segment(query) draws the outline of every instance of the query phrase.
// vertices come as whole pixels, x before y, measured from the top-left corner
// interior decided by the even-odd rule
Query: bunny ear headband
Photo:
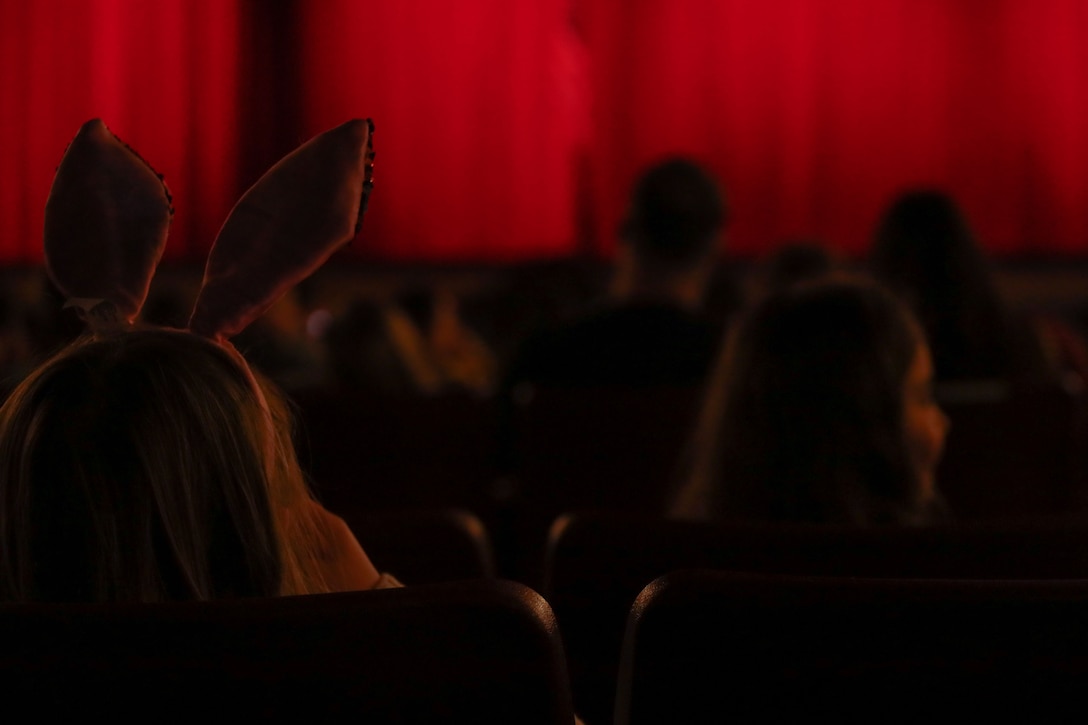
[[[240,332],[298,282],[308,276],[357,234],[373,182],[372,121],[355,119],[316,136],[279,161],[242,196],[228,216],[209,253],[204,276],[188,326],[192,332],[221,343]],[[51,279],[68,299],[67,306],[78,307],[92,329],[129,325],[138,317],[165,246],[173,210],[169,191],[162,179],[142,158],[110,132],[100,119],[85,122],[61,159],[46,206],[44,238],[45,262]]]

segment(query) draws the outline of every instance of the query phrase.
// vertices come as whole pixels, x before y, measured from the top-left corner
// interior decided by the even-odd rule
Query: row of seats
[[[744,722],[823,717],[857,722],[1024,716],[1046,719],[1077,710],[1088,669],[1088,579],[1000,579],[813,576],[698,569],[675,571],[648,583],[623,614],[625,625],[607,711],[593,710],[593,699],[579,704],[576,677],[566,666],[579,661],[561,621],[542,596],[517,582],[476,579],[390,590],[270,599],[128,605],[0,604],[0,693],[10,711],[44,719],[75,718],[355,719],[376,723],[452,722],[570,724],[576,711],[586,723]]]
[[[455,505],[474,509],[522,496],[538,498],[541,505],[565,504],[567,510],[602,507],[659,511],[701,401],[699,389],[668,387],[637,389],[606,387],[585,389],[525,389],[505,405],[503,401],[459,393],[412,397],[384,397],[349,391],[316,389],[296,392],[300,459],[327,498],[357,499],[370,508]],[[964,519],[999,518],[1015,512],[1054,513],[1082,500],[1088,465],[1084,444],[1088,437],[1088,398],[1078,386],[1015,387],[993,382],[939,385],[936,396],[952,423],[938,478],[954,512]]]
[[[675,485],[679,462],[701,398],[697,389],[663,387],[651,389],[602,388],[582,390],[538,389],[514,396],[507,407],[501,401],[456,394],[427,397],[383,398],[340,391],[313,390],[297,394],[300,459],[329,507],[373,509],[462,507],[478,512],[491,528],[500,550],[500,571],[522,573],[525,561],[503,566],[512,557],[540,558],[529,544],[542,539],[551,521],[563,511],[593,508],[661,513]],[[1049,515],[1077,508],[1088,511],[1088,402],[1082,390],[1057,387],[1024,389],[995,384],[944,385],[937,394],[952,423],[937,480],[958,520],[998,520],[1030,514]]]
[[[704,571],[681,571],[656,580],[639,595],[630,615],[623,646],[616,697],[616,725],[680,722],[690,724],[733,722],[918,722],[1055,721],[1074,717],[1081,711],[1088,666],[1088,581],[831,578]]]
[[[547,725],[571,725],[574,719],[562,645],[553,614],[541,596],[515,581],[479,580],[374,591],[261,599],[125,605],[79,604],[0,604],[0,695],[10,716],[43,721],[143,722],[150,721],[430,723],[435,722]]]
[[[1047,519],[1031,523],[984,523],[920,529],[867,529],[809,526],[725,525],[672,521],[641,514],[585,511],[563,515],[552,526],[546,546],[545,575],[539,589],[555,615],[563,638],[576,710],[589,722],[611,722],[628,614],[643,588],[660,577],[682,569],[707,569],[789,577],[860,578],[866,580],[1018,581],[1041,580],[1062,582],[1088,579],[1088,522],[1081,518]],[[473,515],[463,511],[401,512],[372,512],[349,521],[376,562],[412,584],[492,575],[493,558],[486,529]],[[428,565],[426,550],[440,550],[441,566]]]
[[[898,529],[870,529],[809,526],[714,524],[670,521],[644,515],[584,512],[563,516],[553,525],[548,542],[542,593],[554,608],[566,643],[576,705],[588,718],[609,723],[628,611],[644,587],[657,578],[682,569],[715,569],[784,576],[861,577],[868,579],[914,579],[958,581],[997,580],[1088,580],[1088,522],[1078,518],[1041,520],[1035,523],[962,525],[936,528]]]

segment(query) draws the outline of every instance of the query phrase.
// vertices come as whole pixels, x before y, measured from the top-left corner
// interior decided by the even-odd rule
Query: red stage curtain
[[[362,2],[355,0],[326,0],[301,5],[302,100],[306,132],[312,133],[352,116],[371,116],[375,123],[375,187],[356,253],[402,260],[422,259],[499,261],[571,252],[575,205],[572,183],[580,129],[586,116],[581,79],[580,47],[571,32],[567,3],[562,0],[490,0]]]
[[[238,193],[237,170],[240,0],[0,0],[0,235],[0,263],[40,261],[43,209],[55,169],[68,143],[84,121],[97,116],[163,174],[174,196],[176,214],[166,255],[173,259],[201,258]]]
[[[961,201],[985,246],[997,254],[1086,255],[1088,240],[1088,3],[1072,0],[582,0],[578,16],[591,56],[593,104],[592,168],[599,245],[609,249],[627,189],[640,168],[664,154],[685,153],[707,162],[724,180],[737,214],[728,246],[737,254],[758,254],[789,237],[818,237],[841,249],[860,254],[885,203],[903,187],[922,184],[945,187]]]
[[[818,237],[850,253],[861,253],[883,205],[905,185],[945,186],[961,200],[987,248],[1001,255],[1088,256],[1088,4],[1075,0],[466,0],[456,2],[331,0],[270,3],[248,0],[0,0],[0,263],[40,260],[41,215],[53,169],[81,122],[98,115],[167,177],[178,209],[168,256],[198,262],[240,190],[295,143],[350,116],[371,115],[377,124],[377,186],[355,255],[411,261],[502,261],[590,250],[608,254],[630,184],[641,167],[667,153],[686,153],[704,161],[723,178],[737,214],[729,243],[733,254],[758,255],[787,237]]]

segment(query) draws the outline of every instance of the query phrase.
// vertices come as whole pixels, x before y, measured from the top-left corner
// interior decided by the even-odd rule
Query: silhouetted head
[[[843,270],[843,265],[840,259],[824,245],[815,241],[793,241],[780,246],[763,259],[756,273],[757,295],[762,296],[792,285],[820,279],[826,276]]]
[[[745,519],[854,524],[903,523],[921,520],[933,497],[933,473],[948,424],[930,396],[931,371],[924,336],[908,311],[886,290],[868,281],[838,278],[785,288],[757,303],[731,332],[709,390],[695,443],[694,469],[678,513]]]
[[[668,268],[685,266],[702,259],[715,244],[727,218],[726,206],[717,182],[698,164],[682,158],[673,158],[651,167],[637,181],[632,192],[628,215],[621,228],[621,238],[646,264],[657,264]]]
[[[924,329],[932,349],[938,380],[993,378],[1011,378],[1019,380],[1044,380],[1050,375],[1041,347],[1029,327],[1008,308],[1001,296],[987,258],[975,240],[967,221],[951,197],[937,190],[915,190],[897,197],[887,210],[877,228],[871,252],[871,265],[874,275],[909,305]]]
[[[966,219],[951,197],[937,190],[915,190],[898,196],[886,211],[878,227],[872,250],[872,263],[875,275],[898,293],[922,305],[926,296],[944,297],[954,294],[952,287],[964,284],[977,285],[985,276],[985,258],[978,247]]]

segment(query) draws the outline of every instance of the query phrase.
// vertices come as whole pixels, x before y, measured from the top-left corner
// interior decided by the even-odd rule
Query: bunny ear
[[[68,305],[80,307],[88,318],[105,322],[132,323],[145,301],[152,276],[163,252],[173,211],[170,194],[160,175],[111,132],[100,119],[86,121],[68,147],[58,168],[45,208],[44,247],[46,266],[51,279],[69,300]]]
[[[202,286],[188,326],[195,333],[217,340],[233,337],[264,312],[287,290],[318,268],[335,250],[349,242],[358,231],[372,184],[373,155],[371,139],[373,128],[372,121],[356,119],[316,136],[277,163],[239,200],[221,229],[209,256]]]

